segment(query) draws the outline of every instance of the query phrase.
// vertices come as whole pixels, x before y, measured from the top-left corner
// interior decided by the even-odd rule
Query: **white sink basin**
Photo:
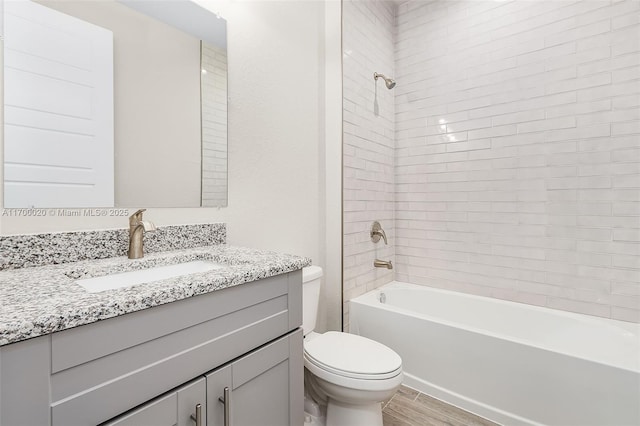
[[[222,268],[224,266],[210,261],[193,261],[172,265],[155,267],[146,269],[113,274],[104,276],[78,280],[75,282],[81,286],[90,293],[96,293],[108,290],[129,287],[135,285],[186,275],[205,272],[216,269]]]

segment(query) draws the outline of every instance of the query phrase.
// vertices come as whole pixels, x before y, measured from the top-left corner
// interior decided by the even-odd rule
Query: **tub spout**
[[[375,259],[374,262],[374,267],[381,268],[386,268],[390,270],[393,269],[393,266],[391,261],[385,261],[377,259]]]

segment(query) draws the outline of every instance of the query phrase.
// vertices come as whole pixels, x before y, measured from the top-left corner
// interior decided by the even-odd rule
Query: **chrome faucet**
[[[147,209],[140,209],[129,217],[129,240],[128,259],[136,259],[144,257],[143,242],[143,238],[144,232],[152,232],[156,231],[156,227],[154,223],[150,221],[143,221],[142,218],[143,213]]]
[[[385,245],[387,245],[388,244],[386,235],[379,222],[378,221],[374,221],[370,232],[371,241],[375,243],[379,242],[380,238],[382,237],[384,241]]]
[[[375,259],[374,262],[374,267],[381,268],[386,268],[390,270],[393,269],[393,266],[391,261],[385,261],[377,259]]]

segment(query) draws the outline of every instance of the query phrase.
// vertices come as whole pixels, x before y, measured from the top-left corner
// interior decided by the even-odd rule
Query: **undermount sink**
[[[223,268],[223,265],[208,261],[200,260],[171,265],[154,267],[145,269],[113,274],[97,277],[78,280],[75,282],[91,293],[96,293],[114,289],[129,287],[135,285],[149,283],[155,281],[186,275],[205,272],[217,269]]]

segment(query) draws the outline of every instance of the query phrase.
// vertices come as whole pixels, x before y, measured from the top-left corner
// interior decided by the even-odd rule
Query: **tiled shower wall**
[[[373,267],[374,258],[394,261],[393,237],[394,227],[394,93],[386,88],[382,80],[374,81],[374,72],[393,76],[394,70],[393,56],[394,6],[389,2],[344,0],[343,5],[343,101],[344,133],[343,138],[344,166],[343,170],[344,242],[343,252],[344,260],[344,328],[348,330],[348,300],[374,288],[393,280],[394,271]],[[369,233],[374,220],[379,220],[389,239],[389,245],[385,246],[382,240],[376,244],[371,241]]]
[[[639,112],[640,88],[640,1],[560,1],[418,1],[401,2],[397,11],[397,32],[395,42],[396,101],[395,112],[395,224],[396,276],[398,280],[605,317],[638,322],[640,314],[640,129]],[[348,182],[367,165],[369,160],[348,144]],[[345,212],[346,217],[365,219],[366,201],[356,210],[355,201],[344,203],[353,210]],[[345,89],[350,96],[344,109],[368,108],[371,101],[367,97],[349,105],[354,95]],[[361,254],[350,245],[344,261],[351,266]],[[372,132],[367,129],[346,127],[351,133]],[[353,232],[360,220],[344,225]],[[360,30],[363,38],[367,39],[368,30]]]

